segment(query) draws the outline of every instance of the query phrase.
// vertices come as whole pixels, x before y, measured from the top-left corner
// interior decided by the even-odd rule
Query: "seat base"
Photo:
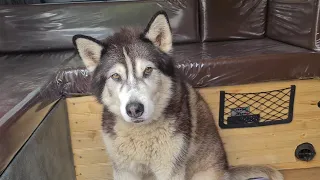
[[[201,88],[199,90],[209,105],[218,125],[219,107],[219,91],[224,90],[230,92],[258,92],[284,88],[295,84],[297,88],[294,107],[294,117],[292,122],[288,124],[249,128],[225,129],[218,128],[225,147],[230,165],[251,164],[268,164],[284,172],[286,179],[291,180],[296,180],[298,176],[292,176],[291,172],[300,172],[295,174],[300,174],[311,180],[316,180],[320,174],[320,156],[316,156],[311,162],[303,162],[296,159],[294,154],[295,148],[300,144],[306,142],[312,143],[315,146],[316,150],[320,148],[320,133],[318,129],[320,128],[320,123],[319,119],[320,115],[319,107],[317,105],[320,95],[320,80],[299,80],[295,81],[281,81],[269,83],[261,83],[249,85]],[[90,96],[85,97],[67,98],[71,135],[75,166],[78,179],[93,179],[104,178],[108,179],[112,173],[112,166],[107,156],[102,138],[101,129],[101,120],[102,106],[98,104],[94,97]],[[316,174],[305,174],[311,172]]]

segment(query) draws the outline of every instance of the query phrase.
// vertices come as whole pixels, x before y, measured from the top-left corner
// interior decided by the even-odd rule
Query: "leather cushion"
[[[233,0],[200,0],[200,9],[201,27],[202,41],[215,41],[235,39],[247,39],[260,38],[264,36],[265,32],[266,12],[267,4],[267,0],[254,0],[256,1],[248,0],[243,1]]]

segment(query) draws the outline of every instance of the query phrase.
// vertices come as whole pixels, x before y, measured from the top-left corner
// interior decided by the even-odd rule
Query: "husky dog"
[[[167,180],[245,180],[258,177],[274,180],[283,180],[282,174],[274,169],[263,166],[251,166],[229,167],[223,145],[210,110],[207,104],[197,91],[184,81],[175,70],[174,62],[170,54],[172,47],[172,33],[166,12],[160,11],[154,15],[144,31],[138,29],[124,28],[119,32],[102,41],[83,35],[74,36],[73,41],[80,56],[87,69],[92,73],[92,92],[104,107],[102,120],[103,134],[107,151],[113,163],[114,180],[142,180],[146,179]]]

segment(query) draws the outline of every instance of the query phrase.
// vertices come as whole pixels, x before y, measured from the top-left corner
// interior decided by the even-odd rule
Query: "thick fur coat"
[[[92,91],[104,108],[102,123],[105,144],[113,165],[115,180],[142,180],[146,179],[163,180],[246,180],[250,178],[264,177],[273,180],[283,180],[282,175],[273,168],[262,166],[245,166],[229,168],[225,151],[211,112],[207,104],[197,91],[184,81],[175,70],[174,60],[170,54],[172,47],[172,34],[168,18],[165,12],[159,12],[154,15],[144,31],[137,29],[125,28],[103,41],[99,41],[91,37],[80,35],[74,36],[73,40],[77,50],[86,67],[92,74]]]

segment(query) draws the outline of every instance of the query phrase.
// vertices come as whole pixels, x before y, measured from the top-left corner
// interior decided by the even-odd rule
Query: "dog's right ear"
[[[89,72],[93,72],[100,62],[102,53],[105,50],[103,44],[99,41],[91,37],[83,35],[75,35],[73,38],[73,43],[77,50],[82,60]]]

